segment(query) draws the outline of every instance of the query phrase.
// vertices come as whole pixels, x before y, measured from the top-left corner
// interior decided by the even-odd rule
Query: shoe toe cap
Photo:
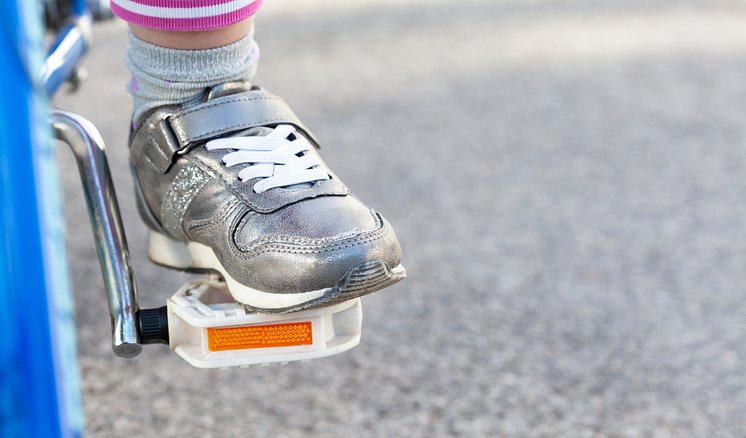
[[[392,269],[401,263],[401,248],[392,227],[377,213],[369,209],[352,197],[338,198],[330,197],[326,199],[321,198],[292,205],[271,215],[247,214],[236,229],[235,238],[242,266],[234,266],[239,281],[263,291],[279,293],[299,293],[332,287],[342,280],[350,270],[373,260],[380,260]]]

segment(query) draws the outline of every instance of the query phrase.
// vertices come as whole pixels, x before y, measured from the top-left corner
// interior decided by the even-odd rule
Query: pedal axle
[[[169,332],[168,323],[167,306],[163,306],[159,308],[149,309],[142,309],[139,311],[140,331],[142,344],[157,344],[155,343],[169,344]]]

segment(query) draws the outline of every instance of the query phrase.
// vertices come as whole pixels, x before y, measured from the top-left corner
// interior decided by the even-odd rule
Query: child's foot
[[[407,276],[401,262],[401,250],[393,229],[383,217],[360,202],[326,166],[317,155],[314,139],[282,100],[258,88],[249,89],[246,83],[234,82],[214,87],[206,93],[202,103],[188,108],[162,107],[147,115],[131,136],[131,155],[140,212],[149,227],[149,257],[156,263],[177,269],[218,271],[225,279],[235,299],[247,307],[261,312],[282,313],[322,306],[368,294],[398,282]]]

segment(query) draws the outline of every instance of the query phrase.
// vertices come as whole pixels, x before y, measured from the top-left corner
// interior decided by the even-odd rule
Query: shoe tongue
[[[274,128],[266,127],[253,127],[241,131],[235,132],[227,137],[247,137],[251,136],[258,137],[262,137],[266,136],[272,132]]]
[[[246,81],[234,81],[221,84],[206,89],[204,96],[203,94],[202,102],[206,102],[210,100],[244,92],[251,91],[253,87]]]

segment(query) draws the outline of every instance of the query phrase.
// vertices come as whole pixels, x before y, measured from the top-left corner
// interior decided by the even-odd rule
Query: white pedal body
[[[358,345],[361,337],[362,307],[359,298],[327,307],[281,315],[262,314],[246,310],[232,299],[224,282],[216,276],[188,282],[167,301],[170,348],[192,365],[199,368],[218,368],[241,367],[309,360],[341,353]]]

